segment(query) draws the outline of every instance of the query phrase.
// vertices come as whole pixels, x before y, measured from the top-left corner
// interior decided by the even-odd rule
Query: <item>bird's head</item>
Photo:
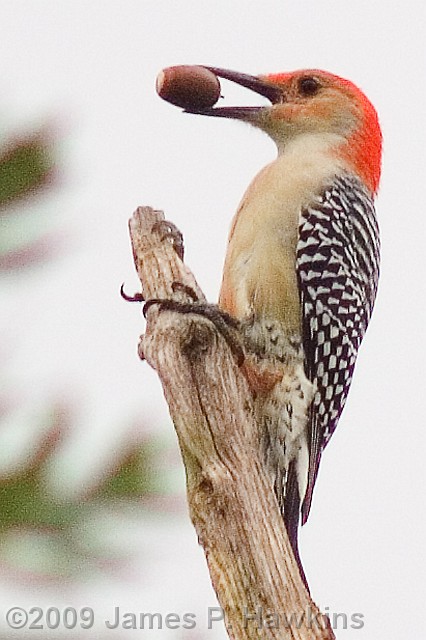
[[[376,110],[362,91],[351,82],[333,74],[319,70],[304,70],[287,73],[254,76],[212,67],[206,67],[217,76],[237,83],[267,98],[271,104],[264,106],[242,107],[216,107],[198,111],[204,115],[223,117],[243,120],[263,130],[274,140],[280,153],[296,137],[310,135],[326,135],[334,152],[344,158],[363,179],[373,192],[377,191],[380,175],[382,138]]]

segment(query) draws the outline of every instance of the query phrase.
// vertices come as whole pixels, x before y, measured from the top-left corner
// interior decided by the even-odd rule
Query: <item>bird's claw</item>
[[[173,289],[175,290],[182,289],[187,294],[193,298],[194,302],[182,302],[174,300],[153,298],[145,302],[143,309],[143,315],[146,316],[150,308],[154,305],[159,305],[159,312],[169,310],[184,314],[190,313],[200,315],[211,321],[227,343],[237,361],[238,366],[242,366],[245,358],[244,349],[238,331],[240,327],[237,320],[225,312],[221,310],[215,305],[204,302],[198,302],[196,293],[189,287],[175,281]]]
[[[183,261],[184,257],[184,244],[183,235],[174,223],[165,220],[161,220],[154,223],[152,228],[152,232],[156,232],[160,234],[160,240],[163,241],[168,239],[172,245],[173,248],[181,260]]]
[[[173,281],[171,287],[173,293],[181,292],[190,298],[191,302],[187,302],[165,298],[153,298],[146,301],[142,311],[145,318],[150,307],[156,304],[160,305],[160,310],[175,310],[182,313],[188,313],[192,311],[195,304],[200,300],[193,288],[178,281]]]
[[[199,302],[199,298],[197,294],[193,288],[178,281],[174,281],[171,286],[172,286],[172,291],[175,293],[179,291],[185,294],[191,299],[193,303]]]
[[[124,283],[123,283],[120,288],[120,294],[123,299],[129,302],[137,302],[142,303],[140,302],[145,302],[145,298],[144,298],[143,294],[138,292],[131,296],[125,293],[124,288]]]

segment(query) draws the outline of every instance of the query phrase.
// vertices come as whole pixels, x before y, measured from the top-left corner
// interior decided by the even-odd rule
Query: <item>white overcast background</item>
[[[16,387],[30,410],[57,394],[69,394],[82,405],[74,435],[61,460],[66,472],[56,480],[62,492],[77,492],[91,483],[124,435],[119,426],[140,415],[153,429],[172,434],[173,429],[158,380],[147,364],[137,360],[136,345],[144,324],[137,305],[124,304],[118,293],[122,280],[130,293],[138,288],[128,241],[127,220],[138,204],[162,208],[185,234],[186,260],[211,302],[217,299],[229,225],[243,191],[259,169],[276,156],[273,143],[261,133],[239,123],[187,115],[156,97],[155,78],[160,69],[175,64],[207,64],[254,74],[317,66],[351,79],[363,89],[378,109],[384,136],[383,176],[377,205],[382,235],[382,275],[376,308],[360,354],[351,393],[340,424],[322,460],[310,519],[301,532],[301,552],[314,600],[328,612],[363,613],[363,629],[336,630],[337,638],[387,640],[424,635],[425,448],[424,387],[425,165],[425,4],[420,0],[396,3],[366,0],[260,0],[256,2],[223,0],[107,0],[3,0],[0,6],[0,110],[3,130],[41,122],[54,116],[61,140],[63,170],[60,189],[31,206],[48,214],[65,241],[63,254],[48,267],[1,282],[1,336],[7,340],[6,365],[7,385]],[[107,616],[118,605],[127,611],[196,612],[200,629],[186,632],[106,631],[101,637],[225,638],[224,630],[204,631],[207,606],[216,606],[203,555],[185,513],[169,527],[166,519],[130,534],[137,559],[128,577],[90,582],[85,591],[54,592],[40,586],[0,583],[1,601],[7,605],[91,606]],[[226,104],[249,104],[259,97],[222,83]],[[29,434],[0,435],[16,441],[17,457]],[[0,607],[0,629],[6,629]]]

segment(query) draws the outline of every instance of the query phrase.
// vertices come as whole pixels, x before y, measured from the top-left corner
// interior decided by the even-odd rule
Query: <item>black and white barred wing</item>
[[[355,176],[346,175],[337,179],[301,213],[296,263],[301,299],[306,376],[314,383],[315,392],[309,423],[309,444],[310,448],[308,485],[302,508],[302,523],[306,522],[309,513],[313,488],[316,480],[321,454],[336,427],[347,397],[359,347],[369,322],[376,294],[379,270],[379,234],[372,196]]]

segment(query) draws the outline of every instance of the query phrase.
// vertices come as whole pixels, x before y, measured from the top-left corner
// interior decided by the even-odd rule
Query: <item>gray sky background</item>
[[[129,293],[138,288],[128,244],[127,219],[139,203],[162,208],[185,234],[186,259],[210,300],[217,300],[229,224],[240,198],[255,173],[276,155],[269,138],[242,124],[187,115],[157,98],[154,79],[161,68],[177,64],[208,64],[255,74],[317,66],[351,79],[365,91],[378,109],[384,134],[383,178],[377,205],[382,235],[382,274],[377,305],[360,356],[350,396],[339,427],[323,457],[311,515],[301,534],[302,555],[315,601],[330,612],[363,613],[365,628],[336,631],[339,638],[350,640],[419,638],[423,636],[425,519],[424,318],[425,229],[423,188],[425,160],[425,4],[419,0],[402,3],[324,0],[200,1],[3,0],[0,7],[0,125],[2,129],[40,122],[50,114],[56,118],[65,168],[60,191],[33,205],[50,215],[69,244],[62,257],[48,268],[2,283],[1,336],[7,340],[8,385],[18,388],[29,409],[59,391],[83,401],[76,431],[62,455],[69,473],[56,479],[63,493],[78,492],[91,483],[123,434],[126,419],[142,414],[152,429],[173,430],[155,373],[137,359],[136,344],[144,325],[137,306],[124,304],[117,293],[123,280]],[[201,611],[216,604],[190,523],[168,527],[165,521],[145,531],[144,538],[132,531],[134,547],[141,545],[141,563],[146,571],[146,547],[151,544],[150,577],[140,577],[135,567],[132,579],[88,586],[87,594],[67,594],[68,600],[112,610],[118,598],[126,610]],[[50,595],[0,586],[2,598],[37,603]],[[15,443],[16,459],[30,443],[26,430],[1,433],[0,442]],[[253,95],[223,83],[226,104],[249,104]],[[218,630],[207,637],[224,638]],[[126,630],[124,638],[140,636]]]

